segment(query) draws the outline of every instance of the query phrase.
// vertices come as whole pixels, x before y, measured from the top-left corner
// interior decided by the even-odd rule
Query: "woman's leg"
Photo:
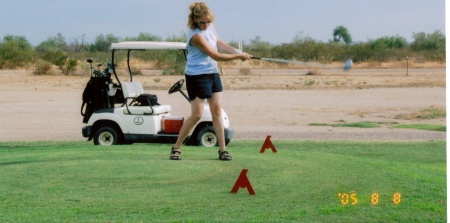
[[[225,139],[224,130],[224,126],[222,116],[222,112],[221,103],[222,93],[220,92],[216,92],[218,93],[213,93],[211,98],[208,99],[208,103],[210,107],[211,115],[212,113],[213,124],[214,130],[217,137],[220,151],[222,151],[226,150]]]
[[[210,108],[212,116],[214,130],[218,140],[219,148],[219,159],[222,160],[228,161],[232,160],[232,158],[229,154],[226,148],[225,142],[224,127],[222,115],[221,103],[221,99],[222,95],[221,92],[216,92],[218,93],[213,93],[212,97],[208,99],[208,101]]]
[[[191,101],[191,113],[190,115],[183,124],[181,129],[177,140],[173,147],[175,149],[180,149],[184,140],[185,140],[188,135],[197,122],[200,120],[203,114],[204,103],[205,103],[204,99],[200,99],[198,97]]]

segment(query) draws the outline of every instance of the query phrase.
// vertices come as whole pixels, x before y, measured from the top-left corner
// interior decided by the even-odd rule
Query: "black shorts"
[[[212,74],[190,75],[185,75],[186,81],[186,86],[189,97],[190,100],[194,100],[197,97],[201,99],[211,98],[212,97],[212,93],[222,92],[223,89],[220,77],[218,73],[210,73]]]

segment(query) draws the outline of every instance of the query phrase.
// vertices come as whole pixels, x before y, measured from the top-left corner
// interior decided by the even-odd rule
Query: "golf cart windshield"
[[[125,41],[127,42],[112,43],[111,48],[110,46],[112,57],[112,64],[115,64],[114,55],[116,50],[127,50],[127,63],[128,69],[130,76],[130,81],[132,81],[132,74],[130,64],[130,52],[133,50],[182,50],[186,59],[186,43],[182,42],[164,42],[142,41]],[[120,83],[116,73],[115,66],[113,66],[113,71],[116,78]]]

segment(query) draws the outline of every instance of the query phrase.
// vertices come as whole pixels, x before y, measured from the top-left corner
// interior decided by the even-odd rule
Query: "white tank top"
[[[185,73],[188,75],[198,75],[203,74],[218,73],[217,61],[214,60],[198,48],[190,45],[190,41],[194,35],[201,34],[213,48],[217,51],[217,41],[218,41],[212,22],[204,32],[198,28],[194,29],[189,29],[187,35],[187,52],[188,50],[187,60],[185,68]]]

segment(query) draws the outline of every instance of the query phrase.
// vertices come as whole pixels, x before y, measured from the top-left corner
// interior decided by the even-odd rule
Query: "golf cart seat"
[[[123,94],[124,94],[124,98],[129,99],[133,99],[138,97],[139,95],[144,93],[144,91],[141,83],[139,82],[123,82],[121,83]]]
[[[129,106],[125,102],[126,107],[124,109],[124,114],[141,115],[154,115],[163,114],[171,112],[171,107],[170,105],[136,106]],[[141,83],[139,82],[122,82],[121,85],[125,100],[131,99],[135,99],[140,95],[144,93],[144,91]]]

